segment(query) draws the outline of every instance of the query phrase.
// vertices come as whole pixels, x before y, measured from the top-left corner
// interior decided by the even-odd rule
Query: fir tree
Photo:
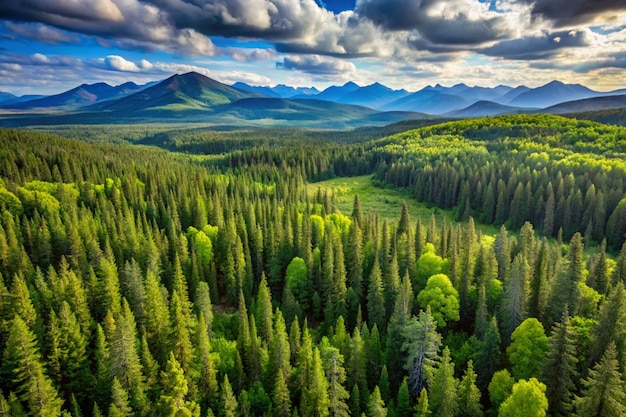
[[[574,403],[578,416],[593,417],[618,417],[626,414],[626,393],[624,392],[622,375],[619,370],[619,363],[617,359],[617,352],[614,343],[610,343],[606,351],[599,362],[589,371],[589,375],[587,379],[583,380],[583,396],[575,399]]]
[[[476,384],[477,375],[474,371],[472,359],[468,363],[466,370],[458,386],[458,390],[457,394],[458,400],[458,407],[457,416],[462,417],[483,417],[481,398],[481,393]]]
[[[58,396],[57,392],[49,378],[45,374],[35,336],[20,316],[16,315],[11,326],[8,336],[3,357],[4,366],[11,370],[13,377],[13,383],[20,400],[27,405],[31,415],[45,417],[55,417],[60,415],[63,402]]]
[[[457,389],[458,385],[458,381],[454,377],[454,364],[451,360],[450,356],[450,352],[447,346],[443,350],[441,361],[436,369],[433,373],[432,379],[430,381],[430,406],[434,415],[445,417],[454,417],[459,405]]]
[[[554,417],[564,417],[570,414],[572,407],[572,398],[575,387],[574,380],[576,376],[576,365],[577,361],[574,334],[572,330],[568,313],[565,311],[560,322],[554,324],[549,341],[550,345],[550,350],[543,364],[543,374],[542,381],[547,385],[546,396],[548,400],[549,408],[549,414]]]

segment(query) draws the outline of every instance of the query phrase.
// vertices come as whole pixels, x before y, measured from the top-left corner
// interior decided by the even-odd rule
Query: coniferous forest
[[[626,416],[626,128],[547,115],[520,115],[446,122],[403,131],[402,127],[334,132],[273,129],[218,131],[194,128],[162,131],[148,126],[64,126],[52,132],[0,129],[0,416],[192,416],[367,417]],[[365,209],[366,196],[353,195],[352,211],[339,211],[335,194],[314,185],[320,180],[367,175],[381,197],[389,190],[402,192],[406,200],[434,210],[431,216],[412,216],[407,204],[385,213]]]

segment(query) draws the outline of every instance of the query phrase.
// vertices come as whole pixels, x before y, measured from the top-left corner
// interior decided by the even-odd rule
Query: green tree
[[[429,307],[436,322],[440,328],[446,327],[446,321],[458,321],[460,317],[459,314],[459,303],[458,292],[453,286],[448,277],[444,274],[437,274],[429,277],[425,289],[420,292],[417,297],[420,307],[425,308]]]
[[[273,318],[272,300],[270,290],[264,275],[263,274],[257,294],[255,317],[257,325],[257,329],[261,340],[268,344],[269,344],[272,336]]]
[[[603,303],[600,309],[598,320],[598,324],[592,329],[591,334],[593,342],[589,355],[587,365],[589,367],[600,359],[601,355],[605,352],[610,343],[614,342],[617,346],[622,347],[624,342],[626,319],[626,292],[623,282],[619,282],[611,291],[608,297]]]
[[[166,370],[161,372],[162,385],[163,387],[158,402],[158,406],[161,416],[168,417],[199,417],[200,413],[200,408],[198,404],[191,400],[186,400],[188,392],[188,384],[181,366],[171,352],[166,366]]]
[[[430,410],[428,396],[426,388],[423,388],[419,396],[417,403],[415,407],[415,411],[414,416],[417,417],[429,417],[432,413]]]
[[[115,322],[115,330],[110,345],[110,366],[109,366],[111,377],[117,378],[124,389],[130,393],[131,405],[134,410],[142,410],[145,405],[144,386],[144,378],[141,363],[137,349],[136,336],[136,328],[134,318],[126,301],[124,300],[122,310]]]
[[[454,363],[451,361],[449,348],[446,346],[443,351],[440,363],[434,372],[430,382],[430,406],[434,415],[445,417],[455,417],[458,405],[459,407],[457,388],[458,382],[454,377]]]
[[[45,374],[35,336],[20,316],[16,315],[10,328],[3,357],[4,365],[11,369],[14,385],[21,401],[27,405],[31,415],[45,417],[55,417],[60,415],[63,402],[58,396],[57,392],[49,378]]]
[[[511,395],[500,405],[498,417],[545,417],[548,406],[548,402],[545,394],[546,386],[538,381],[535,377],[527,381],[522,379],[513,386]]]
[[[410,319],[406,326],[404,336],[406,341],[403,347],[408,353],[406,368],[409,373],[409,385],[411,392],[415,395],[420,392],[425,385],[426,380],[432,375],[434,365],[438,357],[438,353],[441,342],[441,336],[437,331],[435,322],[429,308],[424,311],[420,311],[419,319],[414,316]]]
[[[386,417],[388,411],[383,400],[382,400],[380,391],[377,385],[370,397],[368,402],[367,413],[367,417]]]
[[[397,416],[410,416],[412,412],[411,399],[408,386],[407,378],[405,377],[400,385],[398,392],[396,403],[395,412]]]
[[[291,402],[290,398],[289,391],[282,373],[280,371],[277,375],[275,384],[273,390],[272,402],[273,406],[273,411],[277,417],[291,417]]]
[[[422,255],[418,259],[416,263],[416,280],[411,283],[416,291],[423,289],[426,285],[428,278],[437,274],[444,273],[447,265],[443,258],[435,253],[435,248],[432,242],[430,242],[425,244]]]
[[[377,325],[379,329],[384,329],[387,322],[382,278],[378,260],[376,257],[369,279],[369,284],[367,296],[367,309],[369,322]]]
[[[626,393],[624,392],[622,375],[619,370],[619,363],[617,359],[617,352],[614,343],[611,343],[599,362],[589,371],[589,375],[587,379],[583,380],[583,396],[575,399],[574,403],[578,416],[603,417],[616,417],[626,415]]]
[[[470,360],[463,376],[458,386],[458,390],[457,394],[458,400],[458,407],[457,416],[462,417],[482,417],[483,415],[481,401],[481,393],[476,384],[477,375],[474,371],[473,366],[473,361]]]
[[[310,304],[310,298],[307,266],[304,260],[299,257],[294,257],[286,269],[286,282],[294,296],[304,311],[308,311]]]
[[[478,375],[477,384],[483,391],[487,386],[492,376],[499,366],[501,357],[500,342],[501,341],[495,316],[489,322],[480,350],[476,354],[475,362]]]
[[[225,375],[221,387],[221,391],[220,395],[221,401],[220,405],[221,413],[222,417],[236,417],[238,405],[237,400],[233,392],[232,387],[229,381],[227,373]]]
[[[571,325],[569,315],[564,311],[562,319],[553,326],[550,338],[549,337],[550,350],[543,364],[542,381],[547,385],[546,395],[549,405],[549,414],[554,417],[564,417],[570,414],[572,407],[572,398],[575,387],[574,380],[576,376],[576,366],[577,360],[574,334]]]
[[[328,382],[328,387],[329,409],[330,416],[337,417],[345,417],[349,416],[349,410],[347,402],[349,395],[344,386],[346,378],[345,370],[343,366],[343,358],[338,349],[331,345],[327,338],[324,337],[320,345],[321,355],[324,366],[325,375]]]
[[[525,320],[516,328],[511,337],[512,341],[511,345],[507,349],[507,353],[512,366],[513,376],[517,379],[527,379],[531,377],[538,377],[541,371],[541,365],[549,350],[550,346],[542,324],[536,318],[530,318]]]
[[[129,398],[128,393],[121,385],[118,379],[114,377],[112,382],[111,389],[111,403],[109,409],[109,417],[120,416],[130,416],[133,412],[132,408],[129,403]]]
[[[512,377],[507,369],[503,369],[494,373],[488,388],[489,398],[493,409],[497,410],[500,406],[511,394],[513,386],[516,380]]]

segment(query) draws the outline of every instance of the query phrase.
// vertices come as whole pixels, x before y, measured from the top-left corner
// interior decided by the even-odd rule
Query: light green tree
[[[512,370],[513,376],[517,379],[526,379],[540,376],[541,370],[541,365],[545,358],[550,348],[550,346],[542,324],[536,318],[530,318],[523,321],[514,331],[511,337],[512,341],[511,345],[507,348],[507,353],[512,366]]]
[[[513,386],[511,395],[500,405],[498,416],[501,417],[542,417],[546,416],[548,405],[548,401],[545,395],[546,386],[535,378],[532,378],[527,381],[522,379]]]
[[[423,308],[430,307],[434,319],[441,328],[445,327],[447,321],[458,321],[460,317],[459,314],[459,297],[458,292],[453,286],[449,278],[444,274],[437,274],[429,277],[425,289],[420,292],[417,297],[419,305]]]

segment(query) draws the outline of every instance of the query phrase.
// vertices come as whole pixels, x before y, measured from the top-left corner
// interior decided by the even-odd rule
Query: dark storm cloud
[[[582,61],[580,62],[553,62],[549,60],[534,62],[530,66],[537,69],[562,70],[567,70],[583,74],[598,70],[609,69],[626,69],[626,52],[619,52],[608,58],[602,58]]]
[[[454,45],[478,45],[508,37],[509,31],[504,15],[493,13],[480,19],[473,18],[469,16],[471,4],[455,3],[445,0],[362,0],[357,3],[356,12],[360,17],[369,19],[377,25],[387,30],[394,31],[418,31],[423,41],[413,42],[411,46],[425,49],[434,52],[455,50]],[[437,12],[429,12],[441,6],[454,11],[453,16],[442,16]]]
[[[553,21],[556,27],[561,27],[591,22],[596,17],[607,12],[622,12],[626,11],[626,0],[514,0],[517,2],[532,5],[532,15],[535,17],[541,17]]]
[[[583,47],[591,45],[587,38],[587,33],[583,31],[564,31],[549,34],[539,37],[531,37],[502,41],[490,47],[477,50],[477,52],[490,56],[499,57],[514,60],[533,60],[546,59],[552,57],[564,48]]]
[[[56,29],[49,26],[37,23],[27,23],[19,24],[6,21],[5,26],[14,34],[24,38],[51,45],[55,45],[61,43],[76,43],[80,41],[76,36],[71,36],[65,32]]]

